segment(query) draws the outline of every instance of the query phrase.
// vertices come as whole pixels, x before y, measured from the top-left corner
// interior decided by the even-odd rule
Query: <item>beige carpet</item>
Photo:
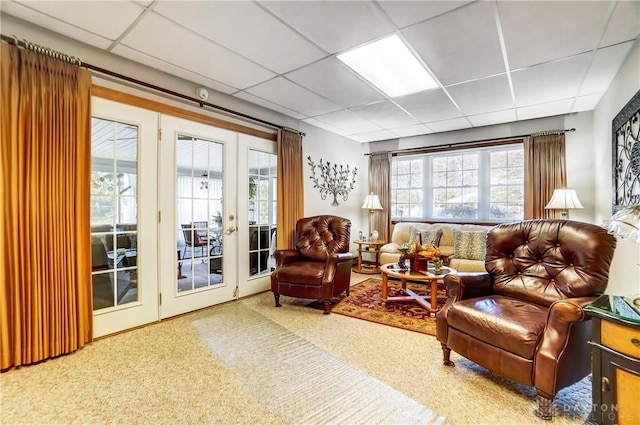
[[[226,306],[220,306],[98,341],[74,354],[45,362],[35,366],[16,369],[0,375],[1,409],[0,423],[5,424],[287,424],[292,422],[264,403],[246,382],[211,351],[198,336],[197,322],[214,315]],[[325,315],[304,306],[309,301],[282,297],[283,308],[274,308],[272,294],[264,293],[238,302],[301,339],[433,411],[451,424],[544,424],[533,416],[534,403],[532,390],[506,381],[483,370],[456,355],[451,356],[457,365],[453,368],[442,366],[440,346],[434,337],[335,314]],[[588,379],[559,393],[554,406],[558,412],[553,424],[582,424],[591,403]],[[346,402],[338,408],[357,408]],[[262,369],[268,372],[269,365],[261,365]]]
[[[329,424],[360,424],[365,425],[375,423],[422,424],[440,424],[443,420],[426,407],[318,347],[241,303],[234,303],[219,308],[216,313],[193,322],[200,337],[217,357],[244,383],[254,396],[289,423],[298,424],[324,423]]]

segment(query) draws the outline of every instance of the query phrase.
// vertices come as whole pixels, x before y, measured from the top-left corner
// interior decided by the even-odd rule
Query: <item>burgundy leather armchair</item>
[[[321,299],[324,305],[324,314],[330,314],[331,299],[344,291],[348,297],[353,256],[349,251],[351,222],[347,219],[330,215],[321,215],[299,219],[296,224],[296,249],[275,250],[276,267],[271,276],[271,289],[274,295],[276,307],[280,307],[280,295],[284,295],[298,298]]]
[[[544,419],[552,419],[551,404],[558,391],[578,381],[590,373],[590,350],[587,345],[592,325],[582,309],[606,289],[609,269],[617,241],[602,228],[591,224],[564,220],[530,220],[517,223],[499,225],[488,231],[485,265],[486,273],[448,275],[444,278],[449,298],[437,315],[437,339],[441,342],[445,365],[454,366],[449,357],[451,350],[494,372],[512,380],[536,388],[538,405],[535,414]]]

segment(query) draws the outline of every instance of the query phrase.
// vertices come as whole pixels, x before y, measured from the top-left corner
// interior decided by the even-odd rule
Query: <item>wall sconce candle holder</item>
[[[347,201],[349,192],[354,188],[357,167],[351,171],[348,164],[345,169],[344,165],[332,164],[329,162],[323,162],[322,158],[317,166],[309,155],[308,160],[312,173],[310,177],[314,184],[314,188],[318,188],[322,199],[325,200],[328,194],[333,194],[333,199],[332,206],[338,206],[337,197],[342,196],[344,201]],[[319,169],[319,176],[316,175],[316,168]]]

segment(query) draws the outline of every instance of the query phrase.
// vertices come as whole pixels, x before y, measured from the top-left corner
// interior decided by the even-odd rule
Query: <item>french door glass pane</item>
[[[220,284],[223,280],[222,260],[223,254],[222,238],[223,184],[223,144],[179,134],[176,144],[177,173],[176,178],[176,198],[178,274],[176,288],[178,293],[192,291]]]
[[[92,122],[91,218],[92,263],[93,311],[111,308],[138,301],[138,273],[137,260],[138,254],[137,239],[138,235],[137,228],[138,141],[139,135],[138,127],[129,124],[93,117]]]
[[[275,249],[276,211],[277,155],[250,149],[249,155],[249,262],[250,276],[269,273],[275,265],[273,254]]]

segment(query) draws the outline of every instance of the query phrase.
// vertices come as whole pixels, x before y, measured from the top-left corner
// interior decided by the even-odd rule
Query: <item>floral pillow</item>
[[[466,231],[454,230],[454,246],[453,257],[460,259],[479,260],[485,261],[486,248],[487,231]]]
[[[442,229],[431,229],[429,230],[423,230],[420,232],[422,245],[427,247],[432,246],[438,247],[443,233]]]
[[[417,231],[416,227],[412,226],[410,227],[410,231],[408,243],[409,245],[413,245],[416,241],[416,235]]]

